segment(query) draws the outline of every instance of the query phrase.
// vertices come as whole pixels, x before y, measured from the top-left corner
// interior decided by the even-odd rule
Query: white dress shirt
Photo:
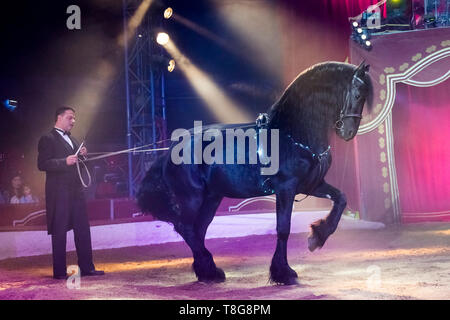
[[[73,144],[68,135],[67,135],[60,131],[61,130],[64,131],[63,129],[55,127],[56,128],[60,130],[57,130],[56,130],[61,136],[72,148],[72,149],[74,148]]]

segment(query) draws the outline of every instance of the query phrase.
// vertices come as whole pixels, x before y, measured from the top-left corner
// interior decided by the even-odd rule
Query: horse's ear
[[[365,64],[363,68],[364,72],[367,72],[365,73],[369,72],[370,68],[370,65],[369,64]]]
[[[366,64],[364,59],[360,64],[355,71],[355,74],[360,77],[362,77],[365,73],[369,71],[370,67],[370,65]]]

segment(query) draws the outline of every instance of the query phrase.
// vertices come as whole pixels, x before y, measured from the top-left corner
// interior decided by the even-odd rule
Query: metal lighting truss
[[[161,25],[161,21],[156,14],[152,14],[150,7],[134,33],[127,29],[128,23],[142,1],[130,0],[123,0],[124,38],[125,62],[125,78],[127,113],[127,144],[129,149],[153,144],[153,145],[128,153],[128,183],[129,197],[134,197],[145,174],[156,156],[156,152],[141,152],[145,150],[161,147],[157,142],[165,139],[165,108],[164,85],[164,69],[154,61],[154,57],[162,54],[162,50],[155,42],[155,31]]]

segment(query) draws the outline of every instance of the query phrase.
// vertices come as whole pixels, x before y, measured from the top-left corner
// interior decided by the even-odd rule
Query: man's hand
[[[83,147],[81,148],[79,153],[83,156],[86,156],[88,152],[86,147]]]
[[[78,161],[78,157],[75,155],[71,155],[66,158],[66,163],[68,166],[72,166],[73,165]]]

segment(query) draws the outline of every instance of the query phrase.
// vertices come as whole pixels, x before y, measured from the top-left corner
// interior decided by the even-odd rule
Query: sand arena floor
[[[291,267],[299,274],[299,284],[292,286],[279,286],[268,283],[268,271],[276,241],[276,235],[251,236],[240,238],[216,239],[207,240],[207,246],[214,256],[217,265],[223,269],[227,276],[227,282],[216,284],[198,283],[191,268],[192,261],[190,249],[182,242],[146,246],[94,251],[94,258],[97,269],[106,270],[106,276],[81,278],[79,289],[70,289],[65,281],[51,278],[51,255],[11,259],[0,261],[0,299],[222,299],[428,299],[450,299],[450,223],[389,227],[379,230],[337,230],[321,250],[311,253],[307,249],[307,233],[292,234],[289,240],[288,256]],[[76,254],[72,252],[68,254],[68,265],[76,263]]]

